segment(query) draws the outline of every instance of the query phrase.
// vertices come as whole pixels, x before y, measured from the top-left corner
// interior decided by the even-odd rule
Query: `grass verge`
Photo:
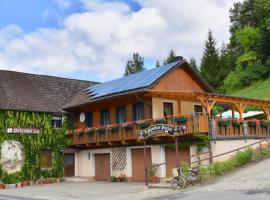
[[[203,180],[206,180],[210,178],[222,175],[225,173],[232,171],[234,169],[244,165],[252,161],[258,161],[270,156],[270,149],[266,149],[254,150],[250,148],[248,148],[243,151],[237,153],[232,159],[224,161],[218,162],[213,163],[206,166],[201,166],[200,169]]]

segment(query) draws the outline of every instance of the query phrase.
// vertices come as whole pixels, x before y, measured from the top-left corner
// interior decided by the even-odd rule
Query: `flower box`
[[[118,132],[119,130],[119,125],[114,126],[110,127],[110,130],[113,132]]]
[[[270,127],[270,122],[268,121],[260,121],[260,126],[263,127]]]
[[[126,130],[130,130],[134,128],[134,124],[132,123],[124,123],[123,125],[122,123],[122,128],[124,128]]]
[[[95,133],[95,129],[91,128],[93,129],[89,129],[85,132],[89,135],[93,135]]]
[[[165,119],[157,119],[156,121],[155,119],[155,124],[167,124],[167,120]]]
[[[250,127],[256,127],[256,122],[252,121],[248,121],[249,128]]]
[[[97,130],[96,128],[96,132],[99,134],[102,134],[106,132],[106,128],[99,128]]]
[[[175,117],[174,120],[176,123],[184,123],[184,125],[187,121],[187,118],[185,117]]]
[[[232,126],[235,127],[239,127],[243,124],[240,122],[236,121],[232,121]]]
[[[145,121],[146,122],[139,122],[137,123],[138,125],[141,129],[145,129],[150,126],[150,123]]]
[[[218,122],[219,127],[220,126],[224,126],[225,127],[229,126],[229,123],[231,123],[227,120],[222,120]]]

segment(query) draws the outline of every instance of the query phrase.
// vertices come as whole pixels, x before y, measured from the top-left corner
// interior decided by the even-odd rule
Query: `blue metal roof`
[[[127,76],[117,79],[103,83],[91,86],[90,87],[86,89],[86,93],[88,93],[93,99],[110,95],[118,93],[126,92],[132,90],[144,88],[149,86],[171,69],[177,64],[179,63],[179,61],[161,66],[157,68],[152,69],[143,71],[138,73]]]

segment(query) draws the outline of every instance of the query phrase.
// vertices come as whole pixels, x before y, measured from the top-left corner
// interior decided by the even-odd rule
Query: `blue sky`
[[[57,1],[53,0],[1,0],[0,7],[0,27],[6,26],[10,24],[15,24],[19,26],[26,32],[33,31],[40,27],[48,28],[53,27],[58,27],[60,26],[58,17],[62,18],[62,19],[71,14],[79,12],[84,12],[85,10],[80,0],[72,0],[72,5],[67,8],[63,8],[57,4]],[[140,5],[132,0],[122,0],[129,5],[132,10],[136,11],[140,9]],[[44,16],[47,11],[54,12],[58,16],[54,16],[46,17]]]
[[[229,9],[235,0],[172,0],[168,1],[160,0],[1,0],[0,5],[0,69],[4,69],[35,73],[44,74],[99,81],[104,81],[113,79],[123,75],[125,65],[127,60],[131,58],[133,52],[138,52],[144,57],[146,68],[152,68],[158,59],[161,63],[171,49],[175,50],[176,54],[181,55],[188,60],[193,57],[199,62],[202,54],[204,42],[208,29],[212,29],[219,45],[224,41],[228,41]]]

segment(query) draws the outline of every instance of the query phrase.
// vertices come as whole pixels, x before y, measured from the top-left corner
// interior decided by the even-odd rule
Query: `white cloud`
[[[168,1],[160,0],[138,0],[142,8],[136,12],[132,11],[127,4],[118,1],[112,2],[107,2],[100,0],[82,0],[85,6],[86,11],[82,13],[75,13],[65,18],[61,25],[61,28],[55,29],[48,29],[41,28],[29,33],[24,33],[19,27],[12,25],[6,27],[0,30],[0,68],[4,68],[30,72],[35,72],[58,75],[65,75],[72,76],[72,74],[80,72],[90,74],[100,81],[112,79],[123,74],[126,60],[131,56],[132,52],[138,52],[146,58],[157,59],[163,59],[167,54],[170,49],[174,49],[178,55],[182,55],[188,59],[193,56],[199,61],[201,56],[208,29],[212,29],[219,44],[223,41],[227,41],[229,35],[228,31],[229,25],[229,8],[233,5],[233,0],[214,1],[212,0],[172,0]],[[68,6],[67,0],[56,1],[63,6]]]

